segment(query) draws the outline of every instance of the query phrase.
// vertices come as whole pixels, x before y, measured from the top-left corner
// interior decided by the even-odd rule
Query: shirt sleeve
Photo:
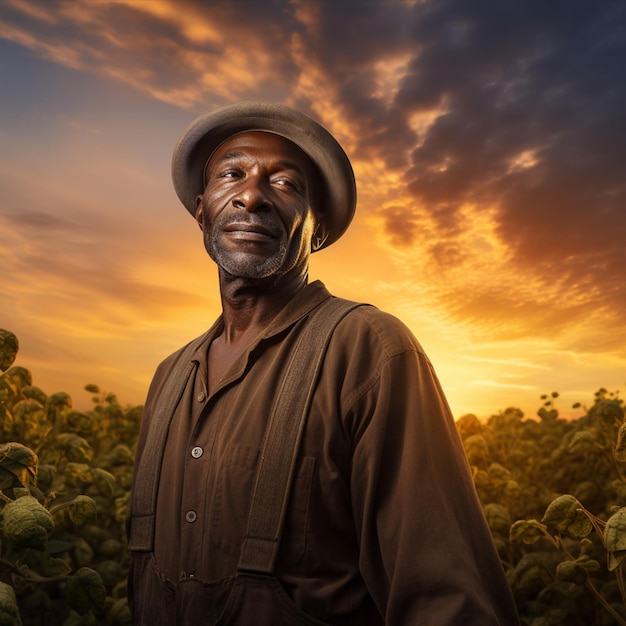
[[[351,408],[353,422],[362,424],[361,431],[356,433],[350,482],[355,523],[360,543],[360,569],[366,584],[388,626],[427,624],[431,626],[471,626],[514,625],[519,623],[509,587],[478,500],[464,452],[445,398],[429,361],[415,342],[415,348],[388,355],[381,363],[366,390]]]

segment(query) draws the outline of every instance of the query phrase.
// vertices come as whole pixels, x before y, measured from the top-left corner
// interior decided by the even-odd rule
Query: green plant
[[[73,411],[71,398],[65,393],[46,394],[32,384],[32,376],[28,370],[11,366],[15,355],[3,358],[3,345],[18,345],[4,331],[0,331],[0,360],[8,369],[0,378],[0,415],[3,419],[0,443],[0,514],[3,518],[0,540],[0,622],[28,626],[70,626],[75,623],[120,626],[132,623],[126,599],[126,582],[128,566],[124,521],[132,474],[133,448],[137,436],[141,407],[123,408],[113,394],[102,394],[94,384],[85,388],[95,396],[93,410],[83,413]]]
[[[537,414],[538,419],[527,419],[519,409],[509,408],[483,423],[473,416],[465,416],[456,422],[474,475],[474,481],[518,606],[523,623],[533,626],[626,624],[626,599],[622,561],[626,551],[626,489],[624,465],[626,447],[623,403],[618,394],[602,389],[595,394],[594,404],[588,409],[578,404],[574,407],[586,411],[578,418],[566,420],[560,417],[556,404],[558,393],[541,396],[543,403]]]

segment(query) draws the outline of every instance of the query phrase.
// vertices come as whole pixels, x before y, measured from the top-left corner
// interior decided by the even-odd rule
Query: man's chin
[[[262,280],[273,279],[282,274],[281,269],[283,259],[274,257],[270,258],[248,254],[243,255],[238,255],[236,259],[231,257],[226,259],[218,257],[213,259],[221,270],[233,278],[237,278],[253,280]]]

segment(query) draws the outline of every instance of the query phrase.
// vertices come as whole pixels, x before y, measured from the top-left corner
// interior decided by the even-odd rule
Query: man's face
[[[230,276],[257,279],[281,276],[293,271],[306,271],[315,223],[313,203],[319,179],[315,167],[306,155],[292,142],[271,133],[255,131],[235,135],[221,144],[211,157],[206,169],[206,184],[204,194],[198,197],[196,218],[204,232],[204,242],[209,255]]]

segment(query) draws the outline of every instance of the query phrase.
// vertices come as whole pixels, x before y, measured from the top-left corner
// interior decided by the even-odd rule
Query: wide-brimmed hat
[[[323,209],[327,216],[329,232],[326,240],[320,249],[333,243],[345,232],[353,217],[356,205],[356,187],[353,169],[346,154],[340,145],[328,131],[309,117],[287,106],[275,103],[243,101],[221,106],[195,119],[181,136],[174,150],[172,161],[172,177],[175,190],[179,198],[190,213],[195,217],[197,196],[204,192],[204,174],[209,157],[221,143],[233,135],[247,131],[265,131],[279,135],[291,141],[304,151],[319,170],[324,187],[322,195]]]

